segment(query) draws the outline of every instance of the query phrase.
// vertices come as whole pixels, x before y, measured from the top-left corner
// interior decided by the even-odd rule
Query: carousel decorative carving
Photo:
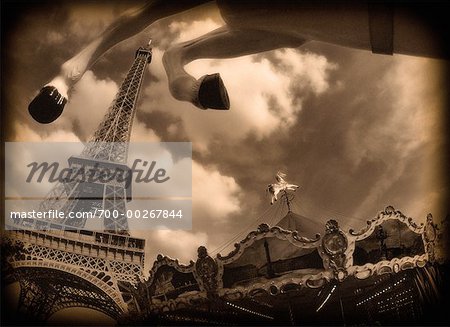
[[[220,296],[224,296],[229,300],[249,296],[250,293],[261,292],[271,295],[270,288],[282,289],[286,284],[294,284],[300,287],[317,288],[327,281],[333,278],[333,274],[323,270],[323,265],[317,250],[320,240],[320,234],[316,234],[316,239],[310,239],[305,237],[299,236],[297,231],[289,231],[277,226],[271,227],[267,224],[260,224],[256,230],[251,232],[240,242],[235,245],[235,250],[226,256],[217,255],[217,261],[220,273],[219,277],[220,292]],[[231,289],[223,275],[226,268],[241,259],[247,249],[252,247],[258,242],[263,241],[262,246],[265,242],[271,240],[287,241],[286,244],[290,244],[299,250],[304,249],[316,249],[317,256],[321,262],[321,269],[310,269],[308,274],[301,270],[295,271],[280,271],[280,261],[272,262],[277,273],[268,279],[266,274],[259,275],[262,279],[247,286],[234,285]],[[285,274],[290,274],[291,278],[286,279]],[[240,275],[248,273],[248,271],[239,273]]]
[[[151,304],[151,311],[156,312],[163,312],[169,310],[171,306],[175,308],[179,305],[189,305],[191,300],[201,297],[198,282],[195,277],[195,263],[191,260],[189,265],[182,265],[175,259],[159,254],[150,271],[149,277],[146,286],[149,293],[149,301]]]
[[[269,224],[263,223],[259,225],[257,229],[257,232],[261,233],[265,233],[269,232],[270,228]]]
[[[433,219],[433,217],[431,213],[427,214],[427,218],[423,235],[423,239],[425,244],[425,248],[430,262],[434,262],[436,258],[435,257],[435,242],[437,238],[437,224],[434,224]]]
[[[228,263],[238,258],[246,248],[254,243],[255,241],[264,237],[276,237],[280,239],[289,241],[292,244],[298,247],[305,247],[310,248],[315,247],[320,239],[320,234],[317,233],[314,238],[309,238],[298,235],[300,234],[296,231],[289,231],[277,226],[271,227],[268,224],[264,223],[259,225],[255,231],[248,233],[246,237],[238,243],[234,243],[234,248],[231,252],[224,256],[222,256],[219,252],[216,257],[225,263]]]
[[[140,276],[136,276],[136,281],[135,286],[131,286],[131,291],[133,295],[133,296],[136,300],[138,306],[135,311],[138,312],[143,312],[148,313],[148,311],[150,300],[148,291],[148,287],[146,281],[141,279]]]
[[[347,259],[346,252],[348,248],[348,242],[347,238],[344,233],[340,229],[337,220],[330,219],[326,224],[326,232],[322,239],[321,246],[323,250],[322,253],[326,258],[324,261],[326,267],[332,269],[336,278],[341,282],[347,276],[346,267]]]
[[[380,245],[381,260],[386,260],[387,258],[387,249],[385,241],[388,237],[388,235],[381,225],[378,225],[376,228],[375,232],[375,236],[378,241],[379,241]]]
[[[297,231],[292,231],[291,234],[293,239],[304,244],[310,243],[314,243],[320,240],[320,235],[318,232],[313,239],[301,236],[299,236]]]
[[[200,246],[198,249],[198,258],[195,264],[195,271],[198,278],[199,284],[207,293],[207,297],[213,297],[217,291],[218,285],[217,277],[218,275],[218,266],[215,260],[208,255],[206,247]]]
[[[396,273],[400,271],[417,267],[423,267],[427,261],[425,232],[427,227],[422,224],[416,224],[411,218],[406,216],[399,210],[395,210],[393,206],[387,206],[385,210],[380,212],[377,217],[368,222],[367,226],[358,232],[349,229],[349,245],[352,249],[352,264],[347,270],[349,275],[362,280],[374,275],[386,273]],[[430,226],[430,235],[432,239],[434,226]]]
[[[189,265],[181,265],[177,259],[173,259],[167,256],[164,256],[160,254],[159,253],[153,265],[152,269],[150,270],[149,275],[148,283],[151,283],[158,269],[163,266],[169,266],[173,267],[180,272],[187,273],[192,272],[194,268],[194,263],[191,259]]]
[[[367,226],[366,226],[356,233],[353,229],[348,230],[351,236],[356,236],[358,240],[363,239],[367,237],[372,234],[376,227],[385,221],[391,219],[396,219],[406,224],[413,232],[418,233],[422,233],[424,228],[423,223],[418,225],[414,221],[411,217],[406,217],[400,210],[395,210],[393,206],[387,206],[384,211],[378,213],[377,217],[367,221]]]
[[[425,254],[421,255],[417,255],[412,257],[395,258],[389,261],[380,261],[374,264],[368,263],[362,266],[352,266],[348,268],[348,272],[349,276],[353,276],[359,279],[365,279],[371,276],[375,275],[379,275],[387,273],[397,273],[404,270],[411,269],[418,267],[420,268],[425,266],[428,261]]]

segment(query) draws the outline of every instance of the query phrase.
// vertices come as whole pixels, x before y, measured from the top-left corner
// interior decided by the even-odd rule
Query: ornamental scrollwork
[[[136,311],[140,312],[145,311],[148,313],[148,311],[150,300],[148,290],[148,286],[145,280],[143,280],[140,276],[136,275],[135,277],[136,283],[135,281],[135,286],[131,285],[130,286],[130,290],[138,305],[138,307]]]
[[[431,213],[430,212],[427,216],[424,233],[423,234],[423,238],[425,245],[426,251],[428,255],[430,262],[434,262],[435,260],[435,244],[437,237],[437,226],[433,221],[433,217]]]
[[[258,226],[257,231],[259,233],[264,233],[269,232],[270,228],[269,224],[263,223]]]
[[[200,279],[200,283],[203,287],[206,292],[208,297],[214,297],[216,294],[218,286],[217,275],[218,277],[218,266],[216,262],[213,258],[208,255],[206,247],[200,246],[198,249],[198,258],[195,264],[195,268],[196,274]]]
[[[406,224],[413,232],[418,233],[422,233],[424,228],[423,224],[418,224],[410,217],[405,216],[400,210],[395,210],[394,206],[387,206],[384,211],[380,211],[376,217],[372,219],[367,221],[367,225],[357,232],[352,229],[349,230],[349,234],[352,236],[356,236],[359,240],[363,239],[367,237],[375,230],[376,226],[380,225],[384,221],[391,219],[396,219]]]
[[[339,228],[337,220],[331,219],[326,224],[326,230],[325,234],[322,239],[322,247],[325,253],[328,257],[328,262],[329,268],[333,269],[334,274],[337,279],[341,281],[348,275],[345,268],[346,260],[346,251],[348,248],[348,242],[347,238],[343,232]]]

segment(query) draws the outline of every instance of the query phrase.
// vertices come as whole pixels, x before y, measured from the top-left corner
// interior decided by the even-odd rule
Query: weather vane
[[[269,184],[266,190],[271,196],[271,204],[278,200],[277,197],[280,192],[284,192],[283,193],[286,197],[286,201],[288,206],[288,210],[291,211],[289,197],[288,199],[287,192],[290,191],[294,191],[294,192],[300,187],[297,185],[288,183],[285,179],[286,178],[286,174],[280,171],[278,171],[275,177],[275,178],[277,182],[272,184]]]

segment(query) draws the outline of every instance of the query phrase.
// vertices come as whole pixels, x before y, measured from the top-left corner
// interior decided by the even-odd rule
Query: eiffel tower
[[[50,220],[33,221],[32,226],[19,221],[7,235],[16,250],[7,261],[20,285],[19,314],[34,320],[46,321],[51,315],[60,310],[71,307],[85,307],[97,310],[117,320],[131,313],[141,311],[142,307],[133,295],[134,287],[139,279],[143,276],[145,240],[131,237],[128,232],[128,224],[125,216],[117,218],[103,218],[104,231],[92,231],[85,228],[86,219],[69,219],[57,222]],[[151,62],[152,52],[150,43],[145,47],[140,47],[136,52],[134,61],[125,78],[113,102],[92,138],[79,156],[69,157],[69,168],[75,171],[80,168],[103,167],[129,169],[126,165],[130,135],[138,97],[147,65]],[[55,209],[66,212],[92,212],[96,209],[126,211],[126,202],[131,200],[131,188],[124,181],[112,180],[105,183],[98,182],[94,183],[72,181],[62,182],[55,186],[40,205],[40,211]]]

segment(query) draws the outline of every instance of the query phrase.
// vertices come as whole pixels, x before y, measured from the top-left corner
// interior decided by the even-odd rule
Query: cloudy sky
[[[94,65],[76,86],[64,113],[56,122],[45,126],[34,122],[28,114],[27,106],[39,89],[57,73],[61,64],[79,51],[122,12],[132,6],[131,2],[106,2],[87,6],[75,1],[45,6],[30,5],[10,14],[13,22],[8,25],[3,51],[4,59],[3,92],[6,141],[25,141],[48,142],[87,140],[103,117],[132,61],[135,49],[153,39],[153,60],[148,69],[132,132],[132,141],[191,141],[193,149],[193,229],[189,231],[170,231],[134,232],[134,235],[147,238],[147,263],[152,262],[158,252],[187,261],[196,257],[196,247],[206,245],[211,251],[246,228],[271,205],[264,190],[279,169],[287,173],[289,181],[302,186],[297,193],[298,213],[321,223],[333,217],[345,227],[359,228],[389,204],[422,223],[429,211],[439,220],[447,214],[448,190],[444,175],[446,167],[445,101],[443,90],[447,89],[444,76],[445,61],[400,55],[386,56],[312,41],[297,49],[284,49],[226,60],[199,60],[187,65],[186,70],[197,78],[205,74],[220,72],[229,93],[232,108],[228,111],[200,110],[188,103],[180,102],[171,97],[161,59],[163,53],[172,44],[199,36],[224,24],[214,4],[154,24],[141,33],[113,48]]]

